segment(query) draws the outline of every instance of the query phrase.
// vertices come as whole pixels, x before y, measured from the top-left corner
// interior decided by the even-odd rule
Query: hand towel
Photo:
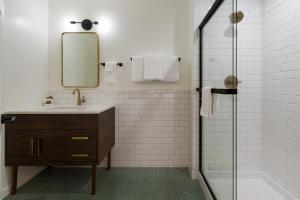
[[[144,80],[149,81],[161,81],[163,80],[162,67],[164,65],[163,60],[163,56],[161,55],[145,55],[144,60]]]
[[[179,74],[180,64],[177,56],[164,56],[163,61],[162,70],[163,82],[178,82],[179,80]]]
[[[117,67],[117,62],[106,62],[105,65],[105,72],[113,72]]]
[[[117,77],[117,62],[107,62],[105,63],[104,78],[104,82],[109,83],[116,83]]]
[[[216,104],[217,98],[216,94],[212,94],[211,89],[212,91],[213,87],[203,87],[202,92],[202,102],[200,114],[203,117],[209,118],[213,117],[213,116],[216,111]]]
[[[133,82],[140,82],[144,81],[144,57],[140,56],[136,56],[132,58],[132,73],[131,77]]]

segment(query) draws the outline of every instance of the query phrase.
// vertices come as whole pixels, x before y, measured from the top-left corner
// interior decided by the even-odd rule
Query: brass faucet
[[[80,94],[80,90],[79,89],[75,89],[73,92],[73,95],[75,95],[77,91],[78,96],[77,97],[77,104],[78,106],[83,105],[81,104],[86,102],[86,101],[84,96],[81,97]]]

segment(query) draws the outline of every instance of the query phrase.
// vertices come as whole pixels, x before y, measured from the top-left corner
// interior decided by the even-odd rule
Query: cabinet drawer
[[[65,161],[70,162],[80,163],[83,162],[96,162],[97,148],[97,135],[96,131],[92,131],[84,130],[81,131],[76,130],[72,131],[66,131],[65,134]]]
[[[95,154],[96,156],[97,149],[96,145],[81,144],[79,145],[65,145],[65,154]]]
[[[97,138],[97,134],[96,131],[89,131],[83,130],[85,131],[81,131],[75,130],[77,131],[66,131],[65,134],[65,144],[68,145],[76,145],[78,149],[78,147],[77,145],[81,146],[82,144],[83,146],[90,145],[96,145]]]
[[[81,151],[76,151],[78,152],[65,152],[65,161],[70,162],[84,163],[85,162],[95,162],[97,161],[96,157],[96,153]]]

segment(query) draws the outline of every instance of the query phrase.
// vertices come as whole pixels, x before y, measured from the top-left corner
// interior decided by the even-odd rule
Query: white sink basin
[[[49,106],[29,107],[15,107],[12,109],[7,109],[4,114],[98,114],[114,107],[113,105],[84,105],[80,106],[70,105],[57,105],[53,106]]]
[[[51,110],[86,110],[91,109],[97,107],[95,106],[81,106],[65,105],[59,105],[55,106],[46,106],[45,109],[48,110],[46,109]]]

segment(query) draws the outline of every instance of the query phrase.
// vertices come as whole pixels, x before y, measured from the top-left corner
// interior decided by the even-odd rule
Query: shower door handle
[[[217,89],[215,88],[210,91],[214,94],[218,94],[229,95],[235,95],[239,92],[238,91],[237,89]]]
[[[237,89],[221,89],[213,88],[212,91],[213,94],[217,94],[230,95],[230,94],[235,95],[239,92],[238,91]],[[200,92],[200,88],[196,88],[196,91],[199,92]]]

